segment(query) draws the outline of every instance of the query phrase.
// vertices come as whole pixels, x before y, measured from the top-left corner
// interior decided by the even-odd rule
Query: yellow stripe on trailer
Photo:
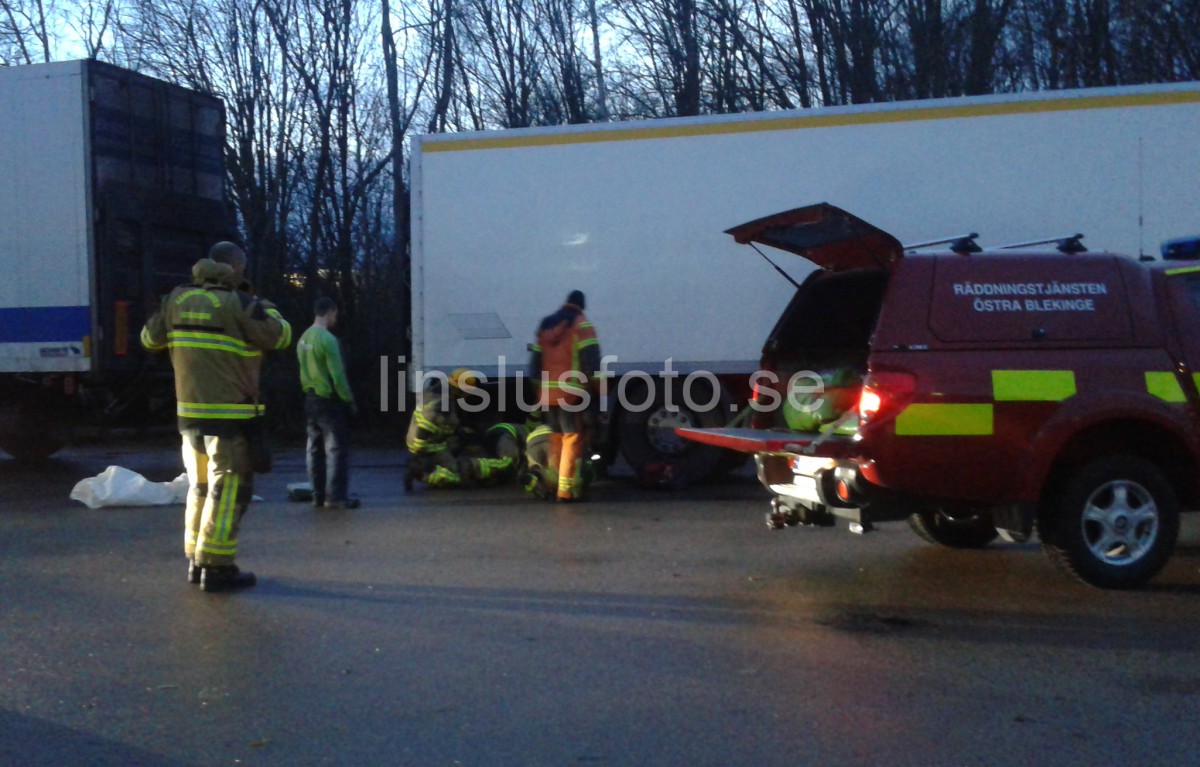
[[[453,152],[677,138],[696,136],[719,136],[751,133],[956,119],[1146,106],[1195,103],[1200,100],[1200,91],[1186,90],[1160,93],[1110,94],[1092,96],[998,101],[983,103],[912,107],[900,104],[881,107],[835,110],[831,113],[814,110],[797,110],[791,113],[763,118],[713,121],[644,121],[628,127],[602,128],[597,125],[565,132],[525,131],[496,131],[478,134],[474,137],[422,142],[422,153]]]
[[[896,436],[985,436],[993,434],[994,426],[993,404],[939,404],[927,403],[910,405],[897,416],[895,422]]]
[[[1075,371],[1051,370],[992,370],[993,397],[996,402],[1060,402],[1076,395]]]
[[[1174,372],[1145,372],[1146,390],[1151,394],[1169,403],[1186,403],[1186,396]]]

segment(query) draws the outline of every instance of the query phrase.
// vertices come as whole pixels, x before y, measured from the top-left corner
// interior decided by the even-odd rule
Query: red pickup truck
[[[995,539],[1026,540],[1035,532],[1056,564],[1087,583],[1110,588],[1133,587],[1153,577],[1168,560],[1176,542],[1181,511],[1196,509],[1200,493],[1200,371],[1200,263],[1184,261],[1145,262],[1114,254],[1085,252],[1075,238],[1046,253],[1026,250],[983,252],[968,239],[941,253],[910,253],[888,233],[832,205],[820,204],[759,219],[728,230],[738,242],[773,246],[802,256],[820,267],[805,280],[766,341],[756,382],[753,429],[678,429],[682,437],[755,454],[759,478],[772,495],[771,525],[828,524],[840,516],[861,532],[880,521],[906,520],[928,541],[955,547],[982,547]]]

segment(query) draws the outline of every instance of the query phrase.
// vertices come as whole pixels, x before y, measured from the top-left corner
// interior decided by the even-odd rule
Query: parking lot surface
[[[179,474],[178,450],[168,441],[77,447],[33,469],[0,457],[0,764],[178,767],[221,765],[637,765],[1155,765],[1200,763],[1196,712],[1200,693],[1200,536],[1192,519],[1174,559],[1148,589],[1110,593],[1077,584],[1055,570],[1034,543],[967,552],[926,545],[900,523],[860,537],[841,529],[766,531],[765,494],[749,476],[672,492],[639,489],[621,475],[599,482],[585,504],[561,506],[533,501],[514,486],[457,491],[401,490],[402,450],[358,449],[351,484],[364,503],[357,511],[322,512],[287,500],[286,484],[304,480],[300,450],[282,450],[274,473],[257,478],[255,501],[242,527],[240,563],[260,576],[257,588],[241,593],[207,595],[186,583],[179,507],[89,509],[67,498],[74,482],[119,464],[162,482]]]

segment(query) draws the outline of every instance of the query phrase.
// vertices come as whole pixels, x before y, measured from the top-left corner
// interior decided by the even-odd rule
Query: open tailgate
[[[680,436],[693,441],[746,453],[787,453],[832,458],[851,458],[859,453],[859,443],[852,438],[840,435],[816,433],[775,431],[747,428],[696,428],[676,427],[675,432]]]
[[[739,244],[758,243],[771,246],[803,257],[823,268],[833,271],[888,267],[903,255],[903,246],[894,236],[829,203],[820,203],[763,217],[726,230]]]

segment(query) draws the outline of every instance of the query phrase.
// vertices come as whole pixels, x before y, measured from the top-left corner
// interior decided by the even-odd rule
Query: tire
[[[1084,465],[1066,481],[1046,520],[1051,535],[1043,537],[1043,547],[1050,559],[1064,571],[1084,582],[1102,588],[1121,589],[1139,586],[1157,574],[1170,558],[1179,533],[1180,515],[1176,493],[1164,472],[1153,462],[1131,455],[1115,455]]]
[[[928,508],[912,514],[908,519],[911,529],[920,537],[928,542],[959,549],[978,549],[986,546],[998,537],[998,533],[994,526],[986,515],[978,514],[967,517],[955,518],[937,508]]]
[[[0,449],[19,461],[28,462],[42,461],[59,451],[68,441],[70,429],[64,419],[48,407],[34,405],[27,402],[10,402],[0,404]]]
[[[642,467],[655,463],[668,464],[676,467],[677,477],[682,476],[684,484],[719,473],[727,450],[686,440],[673,432],[675,427],[713,428],[724,424],[729,412],[728,398],[723,391],[716,406],[711,410],[704,412],[691,409],[684,402],[682,387],[676,382],[672,391],[671,404],[675,407],[675,411],[668,411],[662,380],[655,380],[653,397],[648,394],[644,385],[628,387],[630,403],[640,404],[650,399],[650,406],[639,412],[623,409],[620,414],[617,430],[622,455],[630,466],[639,474]],[[706,401],[707,396],[696,394],[697,400]]]

